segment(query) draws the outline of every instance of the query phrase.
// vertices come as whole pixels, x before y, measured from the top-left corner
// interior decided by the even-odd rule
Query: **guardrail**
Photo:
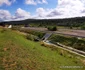
[[[63,49],[70,52],[80,56],[85,58],[85,52],[79,50],[69,47],[66,46],[59,43],[58,42],[58,46],[52,43],[51,43],[47,40],[42,42],[44,42],[44,44],[48,44],[56,47],[59,48]]]
[[[74,48],[63,45],[59,43],[57,43],[57,45],[63,47],[72,51],[74,51],[83,55],[85,55],[85,52],[78,50]]]

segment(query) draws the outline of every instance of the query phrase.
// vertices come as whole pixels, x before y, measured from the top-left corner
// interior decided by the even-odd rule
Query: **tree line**
[[[7,25],[5,24],[11,25],[9,24],[16,25],[26,25],[33,26],[42,27],[53,26],[51,25],[56,26],[54,25],[61,26],[65,26],[70,27],[68,26],[72,27],[70,26],[75,27],[77,27],[85,25],[85,17],[74,17],[76,18],[72,18],[58,19],[29,19],[17,21],[10,21],[0,22],[0,25]]]

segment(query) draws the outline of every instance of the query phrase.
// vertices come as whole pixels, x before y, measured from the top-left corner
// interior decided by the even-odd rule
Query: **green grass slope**
[[[58,53],[56,52],[58,51],[54,51],[49,48],[42,46],[41,46],[39,42],[34,42],[26,39],[25,36],[20,34],[16,31],[1,29],[0,27],[0,70],[85,70],[84,66],[82,65],[84,64],[80,62],[82,61],[75,59],[77,58],[73,58],[65,57],[63,56]],[[83,66],[83,68],[60,68],[60,66]]]

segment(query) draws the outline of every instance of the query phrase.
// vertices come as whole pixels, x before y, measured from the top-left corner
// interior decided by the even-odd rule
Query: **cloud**
[[[10,20],[11,16],[10,12],[6,10],[0,10],[0,21],[6,20]]]
[[[0,13],[0,21],[10,21],[13,20],[11,21],[16,20],[23,20],[29,18],[31,18],[30,12],[28,12],[20,8],[18,8],[15,13],[14,15],[10,15],[12,14],[7,10],[2,10],[1,8]]]
[[[81,11],[85,8],[85,6],[84,8],[85,0],[58,0],[58,5],[56,9],[61,13],[62,13],[62,16],[66,18],[71,17],[83,16],[82,15]]]
[[[42,4],[47,4],[49,3],[45,0],[25,0],[25,4],[29,5],[33,5]]]
[[[85,16],[85,0],[58,0],[58,4],[57,4],[56,8],[47,10],[48,9],[38,8],[37,11],[38,11],[37,15],[41,18],[64,18],[77,17]]]
[[[36,17],[41,19],[45,18],[43,19],[48,18],[49,18],[62,15],[62,13],[61,13],[57,10],[55,9],[57,8],[53,9],[45,9],[41,7],[39,8],[37,8],[36,11]]]
[[[30,16],[30,12],[28,12],[20,8],[18,8],[15,13],[15,17],[16,19],[21,18],[25,19],[23,18],[29,18]]]
[[[48,17],[50,17],[59,16],[63,14],[58,11],[59,10],[54,9],[54,10],[50,12],[47,16]]]
[[[17,0],[0,0],[0,6],[4,5],[4,4],[9,6],[10,5],[16,1]]]
[[[42,3],[49,3],[45,0],[42,0]]]
[[[25,0],[25,3],[31,5],[36,5],[37,3],[33,0]]]
[[[41,0],[41,4],[48,4],[47,0]],[[40,0],[38,0],[38,1],[39,1]]]
[[[42,17],[46,16],[46,10],[42,8],[37,8],[36,11],[38,17]]]

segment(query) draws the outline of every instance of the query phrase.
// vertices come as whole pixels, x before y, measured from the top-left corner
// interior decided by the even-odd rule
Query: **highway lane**
[[[20,28],[22,29],[31,30],[43,32],[48,33],[59,34],[72,36],[77,37],[85,38],[85,30],[78,30],[66,29],[58,29],[58,31],[48,31],[47,28],[37,27],[23,27],[25,28]]]

